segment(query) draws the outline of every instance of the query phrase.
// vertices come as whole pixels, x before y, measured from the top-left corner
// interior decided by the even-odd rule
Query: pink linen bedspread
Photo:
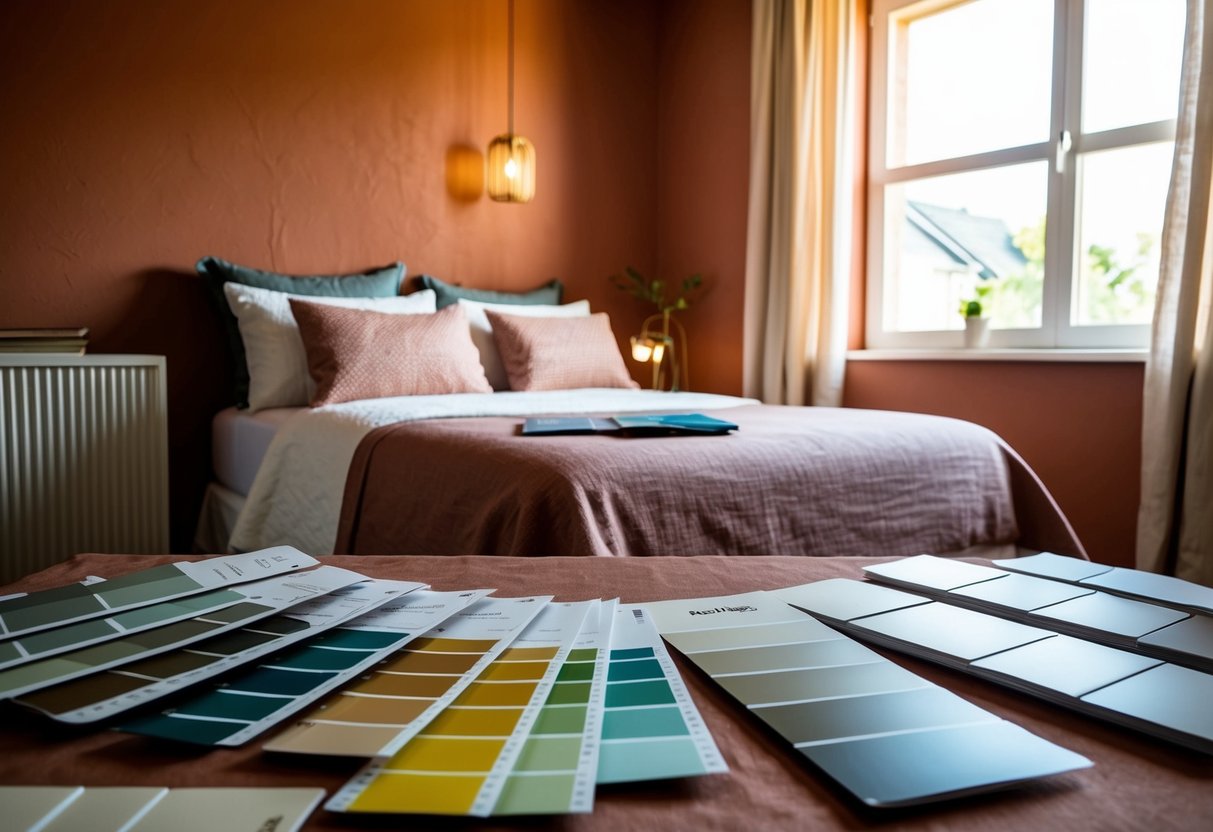
[[[1086,556],[1058,506],[1023,460],[991,431],[967,422],[928,415],[847,409],[751,405],[713,414],[739,424],[739,431],[725,436],[626,437],[614,435],[521,436],[521,419],[503,417],[424,420],[381,427],[366,435],[349,466],[335,554],[500,555],[740,555],[881,556],[955,552],[976,546],[1009,544]]]

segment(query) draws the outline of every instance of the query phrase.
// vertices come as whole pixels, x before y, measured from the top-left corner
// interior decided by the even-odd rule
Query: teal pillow
[[[237,265],[215,257],[204,257],[197,262],[196,270],[204,279],[224,326],[232,358],[236,405],[242,409],[248,406],[249,376],[244,348],[236,318],[229,308],[223,289],[224,283],[233,282],[263,289],[317,297],[391,297],[398,294],[405,272],[405,265],[401,262],[355,274],[292,276]]]
[[[436,303],[438,310],[451,305],[462,299],[487,303],[530,305],[560,305],[564,286],[557,278],[535,289],[524,292],[512,292],[472,289],[450,284],[429,275],[421,275],[416,279],[422,288],[434,290],[436,297]]]

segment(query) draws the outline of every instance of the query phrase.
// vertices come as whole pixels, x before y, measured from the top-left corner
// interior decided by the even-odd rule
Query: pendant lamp
[[[525,138],[514,133],[514,0],[508,0],[508,132],[493,139],[489,145],[487,155],[487,188],[490,198],[496,201],[525,203],[532,200],[535,190],[535,176],[536,164],[534,146]]]

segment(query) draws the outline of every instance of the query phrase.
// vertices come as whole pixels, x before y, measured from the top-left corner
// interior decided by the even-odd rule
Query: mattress
[[[229,407],[217,413],[212,422],[212,467],[215,481],[228,490],[242,496],[248,495],[258,470],[274,436],[288,419],[303,408],[296,407],[267,409],[256,412]]]

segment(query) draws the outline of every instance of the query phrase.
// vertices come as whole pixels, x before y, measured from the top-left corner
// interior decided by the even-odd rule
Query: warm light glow
[[[632,335],[631,340],[631,350],[633,359],[638,362],[643,363],[648,362],[652,356],[653,350],[652,344],[646,339],[642,339]]]
[[[506,134],[495,137],[489,146],[487,157],[487,194],[495,201],[524,203],[531,201],[535,192],[535,153],[533,145],[524,137]]]
[[[653,344],[652,351],[652,362],[659,364],[663,361],[666,347],[663,342],[657,342]]]

